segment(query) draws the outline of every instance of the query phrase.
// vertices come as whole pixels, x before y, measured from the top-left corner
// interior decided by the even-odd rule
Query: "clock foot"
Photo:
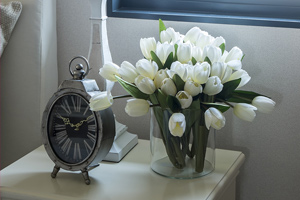
[[[53,171],[51,174],[51,175],[52,178],[56,178],[56,176],[58,172],[60,169],[60,167],[54,166]]]
[[[88,176],[88,171],[85,169],[86,170],[82,170],[82,174],[86,184],[89,185],[90,183],[89,174]]]

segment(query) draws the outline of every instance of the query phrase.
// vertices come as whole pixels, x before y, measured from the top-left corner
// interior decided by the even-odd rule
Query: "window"
[[[135,18],[146,19],[158,19],[180,21],[185,21],[211,23],[233,24],[248,25],[264,26],[283,27],[300,28],[300,0],[108,0],[108,16],[113,17]]]

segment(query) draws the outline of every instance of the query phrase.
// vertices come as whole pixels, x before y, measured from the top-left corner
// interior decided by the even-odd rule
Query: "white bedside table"
[[[86,185],[83,180],[81,173],[77,172],[67,172],[62,169],[54,180],[50,175],[54,165],[50,159],[42,146],[12,164],[1,171],[1,199],[48,200],[75,200],[89,199],[96,200],[148,200],[169,200],[218,199],[231,200],[235,199],[235,181],[245,157],[243,153],[240,152],[216,149],[216,166],[214,171],[210,174],[200,178],[188,180],[176,180],[163,177],[153,172],[150,168],[150,145],[148,140],[139,140],[137,146],[119,163],[102,162],[99,167],[94,169],[89,172],[91,183],[90,185]]]

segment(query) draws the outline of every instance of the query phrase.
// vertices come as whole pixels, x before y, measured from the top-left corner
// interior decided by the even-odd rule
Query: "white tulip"
[[[182,113],[173,113],[169,120],[169,127],[170,133],[174,136],[181,137],[184,133],[186,128],[186,124],[185,117]]]
[[[163,43],[158,42],[157,45],[156,50],[155,52],[158,57],[162,63],[163,64],[165,64],[166,60],[171,52],[173,52],[173,57],[175,54],[175,50],[174,45],[166,43],[166,42],[162,44]]]
[[[229,79],[229,81],[234,80],[241,78],[241,81],[238,87],[236,88],[239,88],[243,86],[249,82],[251,78],[248,73],[244,70],[240,69],[242,70],[234,71],[236,72],[232,73]]]
[[[203,52],[201,48],[201,47],[194,46],[192,50],[192,57],[193,57],[195,58],[197,62],[203,62],[205,58],[203,58]]]
[[[243,56],[243,54],[242,50],[237,47],[233,47],[229,52],[227,56],[226,57],[225,61],[229,67],[230,67],[234,70],[240,70],[242,68],[242,64],[241,60]]]
[[[192,80],[193,78],[193,81],[197,83],[202,84],[206,83],[210,74],[211,70],[211,67],[209,63],[205,62],[204,62],[200,64],[198,63],[194,66],[193,75]]]
[[[137,71],[140,75],[142,75],[146,77],[148,77],[153,80],[158,70],[158,67],[156,63],[152,61],[150,61],[146,59],[142,59],[140,60],[136,63],[136,67]]]
[[[215,95],[222,91],[223,87],[223,83],[222,85],[220,78],[217,76],[212,76],[210,77],[209,77],[205,85],[203,92],[204,93],[210,96]]]
[[[189,64],[183,64],[183,65],[185,68],[187,72],[187,78],[188,79],[184,80],[185,81],[189,79],[192,79],[193,75],[194,67],[192,64],[193,63]]]
[[[217,109],[213,107],[210,108],[206,110],[204,116],[205,114],[205,123],[208,130],[211,127],[216,128],[214,129],[219,130],[225,126],[225,120],[226,122],[224,115]]]
[[[188,72],[186,67],[178,61],[174,62],[171,65],[170,70],[174,72],[180,76],[183,81],[186,81],[188,77]],[[171,76],[169,77],[172,78],[174,74]]]
[[[90,110],[94,111],[98,111],[103,110],[109,107],[113,104],[113,98],[110,92],[108,91],[103,91],[91,97],[90,102]]]
[[[155,92],[156,88],[154,83],[153,80],[148,77],[144,77],[146,76],[138,75],[140,76],[137,76],[135,80],[135,84],[139,90],[146,94],[153,94]]]
[[[185,83],[184,87],[184,91],[188,92],[191,96],[195,96],[202,92],[202,85],[193,81],[190,79],[188,79]]]
[[[166,78],[162,81],[161,90],[165,95],[168,95],[175,96],[177,92],[177,89],[175,84],[172,79],[168,78]]]
[[[233,111],[233,113],[238,117],[243,120],[251,122],[253,121],[256,115],[255,110],[257,110],[258,109],[254,106],[249,104],[243,103],[238,103],[234,106]]]
[[[202,31],[197,40],[196,45],[197,46],[202,48],[203,49],[208,45],[209,45],[214,41],[214,37],[213,37],[206,32]]]
[[[128,82],[133,83],[134,83],[135,78],[139,75],[136,69],[132,64],[127,61],[123,61],[119,69],[118,68],[118,72],[122,79],[123,79]]]
[[[222,44],[224,44],[222,43],[226,44],[225,39],[221,36],[216,38],[215,38],[211,45],[218,47]]]
[[[182,43],[178,45],[177,54],[178,61],[182,63],[189,63],[187,62],[191,61],[192,57],[192,45],[189,43]]]
[[[149,37],[151,38],[141,38],[140,41],[140,46],[142,53],[146,59],[152,59],[151,52],[151,51],[155,52],[156,48],[156,41],[154,37]]]
[[[183,109],[188,108],[191,104],[193,100],[191,95],[185,91],[179,91],[176,95],[176,97],[179,101],[181,105],[182,110]]]
[[[211,70],[211,74],[209,75],[214,76],[218,76],[220,79],[222,84],[226,82],[230,79],[230,77],[232,74],[232,69],[228,67],[227,67],[226,63],[222,62],[216,62],[212,65]]]
[[[117,65],[111,62],[109,62],[105,64],[104,65],[102,68],[100,68],[99,74],[106,79],[110,80],[111,81],[115,82],[118,80],[115,78],[115,74],[116,75],[120,76],[118,72],[118,71],[120,67]]]
[[[162,69],[160,70],[156,73],[154,80],[154,83],[156,87],[156,88],[160,88],[162,84],[162,81],[166,78],[168,78],[167,70],[169,69]]]
[[[203,51],[203,56],[204,58],[208,57],[211,62],[212,65],[214,63],[220,61],[222,54],[222,52],[220,48],[215,46],[209,45],[207,47],[206,45]]]
[[[161,43],[164,43],[165,42],[174,44],[181,40],[181,37],[179,32],[174,32],[176,31],[172,28],[170,27],[168,28],[160,33],[160,39]]]
[[[141,99],[131,99],[127,100],[127,105],[126,103],[125,111],[129,116],[133,117],[137,117],[142,116],[148,113],[150,106],[150,105],[147,100]]]
[[[259,96],[255,97],[252,101],[252,105],[256,107],[259,112],[266,113],[270,113],[274,108],[276,103],[272,99],[262,96]]]
[[[184,37],[184,42],[188,42],[188,41],[194,44],[196,44],[197,40],[199,36],[202,32],[200,28],[198,27],[194,27],[192,28],[188,31]]]
[[[236,60],[241,60],[243,56],[243,53],[241,49],[237,47],[233,47],[229,52],[227,56],[225,61],[228,63],[229,61]]]

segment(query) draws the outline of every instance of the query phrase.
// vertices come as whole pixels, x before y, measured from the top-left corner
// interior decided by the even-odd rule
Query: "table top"
[[[225,190],[227,185],[237,176],[240,166],[243,164],[245,157],[243,153],[235,151],[216,149],[216,163],[215,170],[211,173],[200,178],[185,180],[170,179],[159,175],[152,171],[150,167],[150,161],[151,157],[149,140],[139,140],[137,145],[120,163],[101,162],[100,166],[88,172],[92,184],[86,185],[80,172],[70,172],[61,169],[54,180],[50,177],[54,164],[48,156],[43,146],[38,148],[12,164],[1,171],[1,198],[30,199],[30,200],[53,199],[75,200],[90,199],[108,199],[115,200],[120,199],[124,200],[141,199],[145,200],[148,198],[152,200],[169,199],[175,200],[204,199],[213,199]]]

